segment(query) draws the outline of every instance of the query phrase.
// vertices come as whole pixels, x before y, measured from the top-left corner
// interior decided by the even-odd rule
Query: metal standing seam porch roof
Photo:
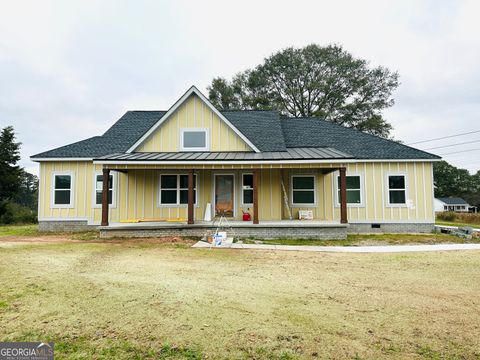
[[[100,162],[120,162],[118,161],[134,162],[143,161],[141,162],[158,161],[166,162],[183,161],[195,162],[206,161],[253,161],[251,162],[266,160],[274,161],[295,160],[311,160],[336,159],[341,160],[354,159],[353,156],[329,147],[310,148],[289,148],[284,151],[276,151],[256,153],[252,152],[150,152],[118,153],[100,157],[93,160]]]

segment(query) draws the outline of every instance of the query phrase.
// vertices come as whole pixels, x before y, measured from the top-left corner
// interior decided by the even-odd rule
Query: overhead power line
[[[435,147],[423,149],[424,150],[430,150],[444,148],[456,146],[462,145],[475,143],[480,142],[480,140],[473,140],[475,141],[470,141],[466,142],[458,143],[442,146]]]
[[[479,151],[480,149],[480,148],[475,148],[477,149],[472,149],[460,151],[453,152],[441,154],[437,154],[441,156],[456,154],[469,152],[474,151]]]
[[[468,166],[468,165],[472,167],[479,167],[480,169],[480,163],[477,161],[473,162],[461,163],[456,163],[457,166]]]
[[[478,131],[473,131],[452,135],[436,138],[415,142],[407,144],[407,145],[411,145],[423,143],[439,140],[456,137],[480,132],[480,130],[476,130]]]

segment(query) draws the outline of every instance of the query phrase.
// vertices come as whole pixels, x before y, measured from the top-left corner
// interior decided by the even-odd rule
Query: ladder
[[[289,217],[289,220],[292,220],[292,214],[289,206],[288,197],[285,188],[283,178],[282,176],[281,180],[281,184],[283,195],[284,202],[285,206],[287,209]]]
[[[234,228],[232,226],[225,215],[225,212],[222,212],[221,216],[218,218],[214,218],[213,225],[217,225],[216,229],[212,236],[213,237],[219,233],[219,231],[223,230],[227,233],[227,237],[224,242],[224,246],[228,246],[232,243],[236,236]],[[215,246],[214,241],[213,241],[211,246]],[[217,219],[218,219],[218,223],[217,224]]]

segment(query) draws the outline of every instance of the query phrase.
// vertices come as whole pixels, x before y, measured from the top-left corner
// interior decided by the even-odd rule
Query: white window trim
[[[365,197],[364,176],[364,174],[359,172],[348,172],[347,171],[346,176],[359,176],[360,178],[360,203],[347,203],[347,207],[357,208],[358,207],[365,207],[365,200],[364,202]],[[338,183],[338,179],[340,176],[340,174],[336,172],[334,179],[334,185],[335,203],[335,207],[340,207],[341,205],[338,200],[338,190],[339,192]]]
[[[294,174],[290,176],[290,205],[293,207],[316,207],[317,203],[317,178],[315,174]],[[293,198],[293,191],[294,193],[293,184],[293,178],[295,177],[313,177],[314,179],[314,185],[313,189],[314,195],[314,202],[312,203],[294,203]],[[295,190],[298,191],[302,191],[300,190]]]
[[[179,184],[181,175],[185,175],[188,176],[188,173],[178,172],[180,173],[163,173],[159,174],[158,184],[158,188],[157,207],[160,208],[184,208],[188,207],[188,204],[179,204],[180,198],[180,194],[179,196],[180,191]],[[168,176],[177,176],[177,204],[161,204],[161,192],[162,191],[161,184],[161,176]],[[194,207],[199,207],[198,197],[199,191],[199,175],[196,173],[194,173],[194,177],[196,177],[195,197],[194,202]]]
[[[60,209],[64,208],[67,209],[71,209],[75,207],[74,201],[75,195],[74,197],[75,185],[75,172],[65,171],[60,171],[58,172],[56,171],[51,173],[51,199],[50,208],[55,209]],[[70,194],[70,203],[68,204],[55,204],[55,177],[60,175],[68,175],[71,177]]]
[[[408,202],[409,204],[409,198],[408,193],[409,195],[408,182],[408,177],[406,172],[387,172],[389,173],[385,173],[385,186],[384,191],[385,197],[386,207],[399,208],[405,208],[409,207]],[[389,190],[390,192],[389,183],[389,177],[392,176],[402,176],[404,177],[405,187],[404,189],[405,193],[405,203],[400,204],[394,203],[390,203],[390,195]],[[397,189],[392,189],[395,190],[399,190]]]
[[[188,151],[197,152],[206,151],[210,151],[210,133],[209,128],[181,128],[180,131],[180,137],[179,141],[180,147],[180,151]],[[205,147],[199,148],[201,147],[185,147],[184,144],[184,133],[187,132],[200,132],[205,133]]]
[[[116,208],[117,198],[117,174],[113,172],[109,172],[112,177],[112,204],[109,204],[109,208]],[[93,175],[93,183],[92,187],[93,191],[92,198],[92,208],[100,208],[103,206],[100,204],[96,204],[96,176],[100,175],[104,176],[102,172],[94,172]]]
[[[253,206],[253,202],[251,203],[245,203],[244,200],[244,190],[243,185],[244,187],[243,179],[244,181],[243,176],[246,175],[252,175],[253,177],[253,173],[249,172],[244,172],[246,173],[241,173],[240,188],[240,192],[241,206],[246,207],[251,207]],[[252,189],[253,191],[253,186]]]

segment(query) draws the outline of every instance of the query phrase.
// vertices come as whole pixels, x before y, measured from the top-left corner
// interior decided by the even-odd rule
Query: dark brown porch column
[[[102,189],[102,215],[101,226],[108,226],[109,224],[108,217],[109,207],[108,203],[109,183],[109,179],[110,171],[111,170],[103,168]]]
[[[253,170],[253,223],[258,225],[259,221],[258,210],[258,170],[254,169],[256,170]]]
[[[346,181],[346,169],[347,168],[343,167],[339,169],[340,171],[340,193],[341,201],[340,205],[341,209],[341,223],[348,223],[347,214],[347,202]]]
[[[194,224],[194,170],[193,169],[188,171],[188,176],[188,224]]]

